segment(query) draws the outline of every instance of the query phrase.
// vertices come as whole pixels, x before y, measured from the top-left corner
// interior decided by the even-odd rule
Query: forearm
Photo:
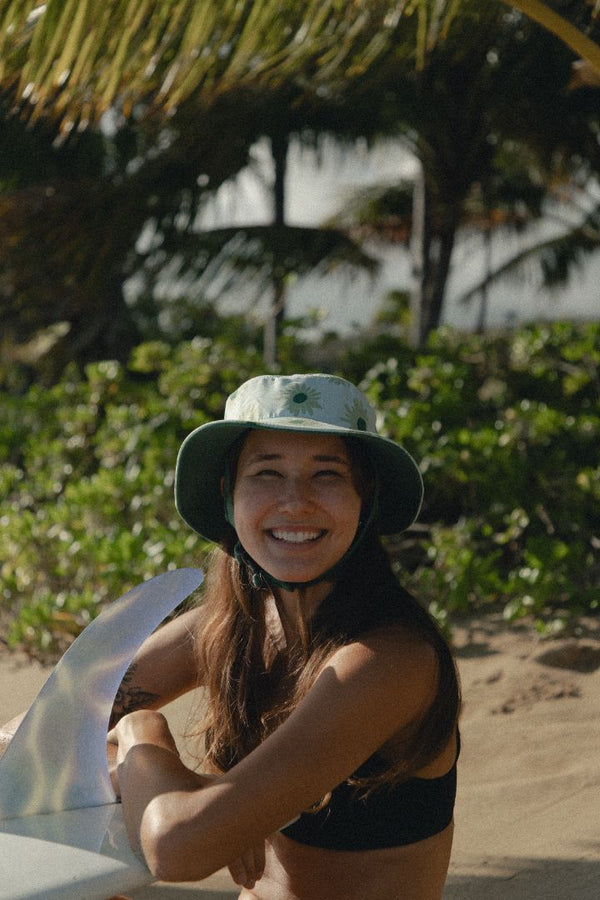
[[[116,694],[110,721],[111,728],[125,715],[139,709],[158,709],[199,684],[200,680],[197,672],[194,639],[198,609],[184,613],[158,630],[146,640],[136,655]]]
[[[141,853],[154,876],[163,882],[201,881],[225,866],[232,866],[232,874],[237,883],[251,886],[261,877],[264,864],[264,835],[255,836],[247,826],[240,831],[240,821],[248,818],[244,811],[231,802],[231,785],[213,776],[198,775],[185,767],[176,755],[161,747],[150,744],[138,744],[129,751],[118,772],[122,781],[122,798],[125,821],[130,842],[134,850]]]
[[[151,870],[156,874],[158,866],[153,842],[159,832],[163,834],[168,833],[172,824],[168,820],[168,809],[180,807],[180,796],[198,790],[210,780],[193,772],[184,765],[176,753],[164,747],[149,743],[140,743],[131,747],[118,767],[119,781],[125,821],[130,843],[133,849],[142,852]],[[161,803],[154,803],[158,797]]]
[[[125,716],[108,736],[109,745],[117,749],[117,786],[123,805],[124,817],[131,846],[137,852],[141,851],[151,871],[163,880],[178,880],[165,877],[164,859],[177,859],[179,847],[171,841],[182,811],[185,796],[196,793],[213,779],[209,776],[197,775],[181,762],[177,747],[164,716],[159,712],[144,710]]]
[[[201,880],[224,866],[233,864],[238,883],[252,884],[262,873],[264,862],[264,838],[269,830],[257,834],[253,803],[246,803],[227,778],[194,773],[182,763],[164,715],[157,712],[141,711],[125,717],[109,735],[109,741],[118,744],[118,778],[128,836],[132,847],[143,855],[152,873],[162,881]]]

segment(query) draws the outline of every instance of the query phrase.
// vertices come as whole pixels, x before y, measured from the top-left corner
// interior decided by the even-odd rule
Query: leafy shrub
[[[455,615],[501,607],[509,620],[531,615],[545,630],[599,607],[600,391],[600,326],[559,324],[526,327],[511,335],[472,336],[441,329],[420,352],[388,338],[337,362],[338,373],[358,381],[380,411],[380,426],[419,460],[426,486],[425,504],[417,527],[389,542],[400,576],[445,624]],[[0,624],[5,641],[42,657],[55,658],[103,605],[141,581],[171,568],[202,564],[208,547],[179,520],[172,499],[175,456],[182,439],[192,428],[222,415],[226,396],[243,380],[264,370],[256,351],[202,338],[173,347],[156,340],[136,348],[127,368],[111,361],[90,365],[82,375],[72,369],[49,391],[34,386],[22,397],[0,393]]]
[[[154,345],[136,349],[129,370],[112,361],[89,365],[83,378],[72,369],[48,392],[34,387],[22,398],[1,394],[0,467],[0,567],[2,599],[0,623],[8,645],[25,647],[39,656],[56,657],[107,601],[114,599],[137,583],[169,569],[202,563],[207,546],[180,521],[173,504],[174,463],[181,440],[194,427],[222,414],[224,399],[238,382],[262,368],[254,351],[246,351],[202,340],[185,343],[172,350]],[[139,379],[152,371],[152,380]]]
[[[419,595],[428,598],[437,617],[445,619],[451,613],[501,605],[508,620],[533,615],[542,629],[554,627],[568,616],[592,612],[600,607],[599,517],[598,502],[600,427],[600,329],[596,324],[581,326],[559,323],[524,328],[511,336],[482,337],[462,336],[443,330],[434,334],[423,352],[415,354],[412,364],[401,369],[394,358],[378,364],[366,374],[362,385],[382,411],[386,431],[419,459],[427,488],[420,529],[395,547],[398,563]]]

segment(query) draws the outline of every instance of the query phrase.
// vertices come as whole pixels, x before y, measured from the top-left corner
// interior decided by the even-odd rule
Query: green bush
[[[428,599],[435,613],[444,620],[452,612],[467,613],[493,605],[502,607],[508,620],[533,615],[541,629],[555,628],[568,617],[596,611],[600,605],[599,517],[598,506],[600,427],[600,327],[557,324],[524,328],[513,335],[479,338],[442,330],[433,335],[425,351],[415,354],[412,364],[401,369],[394,358],[376,365],[363,379],[363,387],[382,411],[387,434],[404,444],[420,462],[426,485],[426,497],[416,541],[407,537],[395,547],[399,567],[408,572],[410,584],[419,595]]]
[[[570,618],[595,612],[599,607],[600,391],[600,326],[558,323],[521,329],[514,334],[479,337],[440,329],[419,352],[397,341],[380,340],[332,364],[339,374],[358,380],[379,410],[383,432],[402,443],[419,461],[427,488],[419,525],[389,543],[401,577],[443,622],[478,610],[502,609],[509,620],[532,616],[542,629],[553,629]],[[157,341],[137,347],[127,368],[111,361],[90,365],[83,375],[71,369],[50,391],[34,386],[20,398],[0,392],[0,624],[4,641],[41,657],[55,658],[102,607],[135,584],[171,568],[202,564],[208,547],[179,520],[172,500],[174,464],[180,441],[192,428],[222,415],[225,398],[241,381],[264,370],[256,351],[202,338],[175,347]]]
[[[222,415],[224,399],[238,382],[260,370],[260,361],[254,351],[245,352],[216,342],[197,340],[171,348],[149,344],[137,349],[127,370],[114,361],[89,365],[83,378],[71,370],[48,392],[34,387],[22,398],[1,393],[0,470],[0,524],[1,627],[7,643],[49,658],[57,657],[107,601],[114,599],[134,585],[165,570],[202,563],[207,547],[180,521],[173,504],[174,463],[181,440],[195,426]]]

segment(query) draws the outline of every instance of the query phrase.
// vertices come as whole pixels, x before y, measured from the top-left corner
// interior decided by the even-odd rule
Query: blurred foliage
[[[260,0],[205,0],[202,4],[189,0],[122,0],[109,6],[96,0],[50,0],[37,6],[29,0],[5,0],[0,9],[0,81],[15,87],[16,98],[34,120],[45,112],[61,119],[63,131],[84,127],[117,102],[132,109],[141,99],[169,115],[197,93],[209,100],[239,86],[265,89],[294,79],[309,96],[336,92],[349,79],[359,76],[375,61],[397,51],[404,35],[410,39],[404,52],[423,56],[426,48],[453,15],[429,0],[399,4],[393,0],[354,0],[350,4],[334,0]]]
[[[454,612],[465,613],[491,606],[500,606],[508,620],[533,615],[542,631],[560,629],[569,618],[597,610],[600,603],[600,515],[598,509],[600,474],[598,451],[600,444],[600,326],[558,323],[528,327],[508,336],[466,336],[443,330],[433,333],[426,348],[410,361],[392,358],[374,365],[361,384],[382,414],[385,431],[409,450],[420,462],[426,486],[426,496],[418,530],[398,539],[394,547],[401,568],[410,572],[409,584],[421,598],[426,598],[442,622]]]
[[[508,620],[531,617],[548,633],[599,608],[600,490],[600,326],[557,323],[525,327],[510,335],[471,336],[443,329],[432,334],[423,350],[409,349],[402,340],[385,335],[331,362],[331,370],[359,382],[380,412],[380,427],[419,459],[426,485],[425,504],[418,525],[388,543],[401,577],[445,625],[456,615],[501,608]],[[203,563],[208,546],[186,528],[177,516],[172,498],[174,464],[180,441],[192,428],[222,415],[225,398],[241,381],[264,370],[256,350],[221,338],[184,341],[174,347],[157,340],[136,347],[127,365],[112,361],[89,364],[83,374],[71,367],[49,391],[34,386],[20,396],[0,392],[0,555],[2,602],[0,608],[1,640],[41,658],[54,659],[97,612],[136,583],[172,568]],[[298,351],[283,367],[289,372],[302,369]]]
[[[225,398],[239,382],[257,371],[261,361],[254,351],[200,338],[173,348],[158,342],[137,347],[127,368],[115,361],[89,364],[82,377],[73,366],[49,391],[35,386],[20,397],[0,393],[0,518],[1,602],[0,625],[9,645],[21,645],[46,658],[56,656],[103,606],[137,583],[168,569],[201,563],[206,548],[198,537],[182,526],[173,504],[173,470],[179,444],[188,431],[208,420],[222,416]]]
[[[285,311],[285,283],[299,276],[340,266],[373,270],[375,263],[361,243],[372,235],[422,248],[422,259],[414,259],[413,340],[419,343],[439,323],[456,240],[465,224],[486,234],[508,227],[522,230],[560,195],[571,194],[572,223],[561,236],[517,255],[516,264],[540,262],[546,281],[559,282],[600,246],[598,200],[582,198],[582,185],[596,183],[599,165],[597,84],[573,74],[573,54],[560,40],[499,0],[418,0],[356,0],[352,3],[279,0],[192,3],[188,0],[119,2],[108,11],[104,2],[9,0],[0,7],[0,171],[0,386],[15,386],[3,380],[2,363],[19,363],[23,376],[52,385],[71,360],[81,365],[107,358],[125,362],[152,319],[177,329],[175,304],[193,292],[200,318],[210,305],[243,288],[247,305],[266,312],[259,302],[271,297],[278,327]],[[349,209],[342,229],[293,227],[283,221],[286,149],[290,138],[317,149],[331,135],[343,146],[368,145],[384,135],[395,138],[420,161],[424,184],[393,182],[390,191],[379,185],[365,210]],[[272,224],[199,230],[215,191],[261,159],[252,148],[270,141],[273,169],[257,167],[275,204]],[[506,263],[472,288],[475,295],[509,270]],[[265,359],[274,359],[272,334],[267,328]],[[589,14],[572,22],[587,31]]]

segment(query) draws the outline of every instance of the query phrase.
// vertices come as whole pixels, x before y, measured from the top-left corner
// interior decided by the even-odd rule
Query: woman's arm
[[[124,717],[116,728],[109,733],[109,755],[114,755],[116,773],[125,771],[123,765],[125,759],[133,760],[129,754],[132,749],[144,745],[151,749],[145,754],[152,763],[153,754],[158,768],[164,776],[169,790],[196,791],[214,781],[216,776],[198,775],[178,763],[179,754],[165,717],[157,711],[143,710]],[[230,874],[236,883],[251,889],[263,873],[265,860],[264,838],[254,847],[250,848],[239,857],[228,862]],[[137,824],[143,814],[144,797],[140,794],[133,794],[133,801],[126,806],[126,818],[133,848],[136,852],[141,849],[137,840],[138,833]],[[154,788],[160,792],[160,785],[155,781]],[[115,782],[115,790],[120,790]],[[118,774],[114,779],[118,783]],[[141,770],[138,775],[145,774]]]
[[[291,716],[253,752],[226,774],[203,786],[171,750],[161,726],[147,713],[140,714],[137,723],[119,725],[119,777],[126,822],[131,842],[141,849],[152,872],[163,881],[199,880],[239,857],[319,799],[348,776],[391,737],[420,717],[433,701],[437,680],[437,661],[433,649],[397,633],[373,635],[336,652],[317,679],[312,689]]]
[[[159,708],[199,685],[202,680],[197,670],[194,637],[199,609],[195,608],[182,614],[158,629],[143,643],[126,673],[116,695],[110,720],[111,728],[127,713],[142,708]],[[26,714],[26,710],[0,726],[0,758],[6,750]],[[114,751],[109,745],[109,764],[112,769]]]
[[[157,709],[197,686],[200,682],[195,653],[194,638],[199,609],[195,608],[180,615],[155,631],[141,646],[125,675],[116,695],[110,722],[112,728],[125,714],[140,709]]]

